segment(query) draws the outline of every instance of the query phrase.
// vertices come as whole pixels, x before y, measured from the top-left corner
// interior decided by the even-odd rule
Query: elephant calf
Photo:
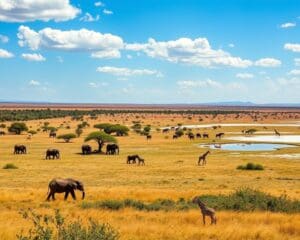
[[[47,201],[49,201],[52,196],[52,200],[55,200],[55,193],[65,193],[64,200],[68,200],[67,199],[70,192],[72,197],[75,201],[76,199],[75,190],[77,189],[81,191],[82,191],[82,199],[86,198],[85,197],[85,194],[84,187],[83,183],[77,180],[71,179],[70,178],[66,179],[61,179],[57,178],[50,181],[49,185]]]

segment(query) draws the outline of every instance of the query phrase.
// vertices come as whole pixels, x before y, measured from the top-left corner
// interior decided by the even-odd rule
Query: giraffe
[[[195,197],[192,201],[194,204],[198,204],[199,207],[201,211],[203,219],[203,225],[205,225],[205,217],[208,216],[211,218],[211,224],[216,224],[217,222],[216,213],[215,215],[215,210],[212,208],[207,207],[200,199],[199,197]]]
[[[275,129],[274,128],[275,135],[280,137],[280,133]]]
[[[206,158],[209,153],[210,155],[210,151],[208,151],[202,155],[200,155],[198,160],[198,164],[199,166],[202,160],[202,165],[205,165],[206,163]]]

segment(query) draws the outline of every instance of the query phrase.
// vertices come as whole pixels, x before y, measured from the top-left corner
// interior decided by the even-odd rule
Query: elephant
[[[151,135],[147,135],[146,138],[148,140],[152,139],[152,136]]]
[[[188,137],[190,140],[194,140],[194,138],[195,138],[193,133],[190,132],[188,135]]]
[[[0,134],[1,136],[7,134],[3,131],[0,131]]]
[[[220,133],[218,133],[214,136],[217,138],[221,138],[226,134],[222,132]]]
[[[26,154],[27,151],[26,146],[22,145],[15,145],[14,148],[14,154]]]
[[[119,146],[116,144],[107,144],[106,149],[106,154],[112,155],[119,154]]]
[[[56,132],[50,132],[49,135],[49,137],[55,138],[56,136]]]
[[[55,149],[48,149],[46,152],[46,159],[51,159],[52,156],[52,159],[56,159],[54,158],[58,159],[60,158],[60,154],[59,150]]]
[[[199,133],[197,133],[196,136],[196,138],[201,138],[201,134]]]
[[[82,145],[82,154],[84,155],[91,154],[92,150],[91,146],[89,145]]]
[[[56,179],[52,179],[49,183],[48,188],[48,196],[46,200],[49,201],[52,196],[52,200],[55,200],[55,193],[65,193],[64,200],[68,200],[67,199],[70,192],[73,199],[74,200],[76,200],[75,190],[79,190],[82,191],[82,199],[86,198],[85,197],[85,195],[84,186],[82,182],[74,179],[69,178],[65,179],[57,178]]]

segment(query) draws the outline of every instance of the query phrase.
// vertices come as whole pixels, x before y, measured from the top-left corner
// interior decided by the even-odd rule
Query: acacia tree
[[[21,122],[15,122],[13,123],[12,123],[8,129],[8,131],[19,135],[20,134],[24,131],[28,131],[28,128],[25,123]]]
[[[108,142],[117,143],[117,142],[116,138],[102,131],[96,131],[98,132],[93,132],[91,133],[85,138],[85,142],[92,140],[96,141],[98,144],[98,152],[100,153],[102,152],[102,148],[104,145],[104,144]]]
[[[126,126],[118,124],[102,123],[100,124],[98,124],[94,125],[94,127],[104,131],[105,133],[110,134],[114,133],[118,136],[121,136],[128,135],[129,128]]]
[[[68,134],[63,134],[58,136],[57,139],[62,139],[66,142],[70,142],[71,139],[76,138],[76,135],[73,133],[66,133]]]

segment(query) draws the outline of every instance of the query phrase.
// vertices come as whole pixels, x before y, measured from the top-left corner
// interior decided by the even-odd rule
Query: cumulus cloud
[[[38,20],[45,21],[53,20],[56,21],[64,21],[68,20],[73,19],[80,13],[80,9],[77,8],[71,5],[69,0],[9,0],[0,0],[0,21],[7,22],[25,22]]]
[[[35,54],[36,53],[32,54],[22,54],[22,58],[27,60],[30,61],[46,61],[46,58],[44,57],[40,54]]]
[[[119,50],[123,48],[123,40],[118,36],[110,34],[104,34],[97,32],[85,29],[64,31],[56,29],[49,28],[45,28],[37,32],[33,30],[26,26],[19,26],[18,36],[19,40],[18,42],[21,47],[27,47],[33,50],[45,49],[67,51],[81,51],[96,52],[94,56],[100,57],[101,55],[106,57],[109,55],[119,56]]]
[[[34,86],[39,86],[42,84],[40,82],[35,80],[31,80],[29,83],[29,85]]]
[[[136,69],[122,68],[107,66],[103,66],[105,67],[98,67],[96,71],[98,72],[110,74],[115,76],[119,76],[126,77],[133,76],[152,75],[156,75],[157,77],[161,77],[162,75],[161,73],[155,70],[143,69]]]
[[[254,75],[249,73],[237,73],[236,76],[238,78],[245,79],[249,79],[254,77]]]
[[[255,66],[266,67],[277,67],[281,65],[281,61],[277,59],[271,58],[264,58],[260,59],[255,62]]]
[[[105,4],[100,1],[97,2],[96,1],[94,5],[97,7],[100,7],[105,6],[103,5]]]
[[[284,23],[280,25],[280,28],[291,28],[296,26],[296,23],[286,22],[288,23]]]
[[[7,36],[3,35],[0,34],[0,42],[5,43],[9,42],[9,38]]]
[[[91,55],[92,58],[102,58],[107,59],[116,58],[120,58],[121,56],[120,51],[116,49],[111,49],[113,50],[108,50],[93,52]]]
[[[205,79],[207,80],[198,81],[188,80],[178,81],[177,84],[179,87],[184,89],[191,88],[208,88],[206,87],[215,88],[221,88],[222,86],[222,84],[213,80],[209,79]]]
[[[111,10],[105,9],[104,8],[103,13],[106,15],[112,15],[113,13]]]
[[[88,22],[92,22],[99,21],[100,17],[100,15],[96,15],[94,18],[90,13],[86,12],[84,16],[80,18],[80,21]]]
[[[88,83],[89,87],[94,88],[96,88],[108,86],[108,83],[104,82],[97,83],[95,82],[90,82]]]
[[[0,58],[11,58],[15,56],[10,52],[8,52],[8,51],[4,49],[0,49]]]
[[[284,45],[284,49],[289,50],[295,52],[300,52],[300,44],[291,43],[287,43]]]
[[[172,41],[158,42],[154,39],[150,38],[147,43],[143,44],[135,43],[126,45],[126,50],[137,51],[142,51],[147,55],[153,58],[158,58],[177,63],[182,63],[201,66],[202,67],[211,67],[219,65],[237,67],[244,68],[252,65],[252,62],[249,60],[245,60],[238,57],[232,57],[229,53],[219,49],[216,50],[212,49],[207,39],[205,38],[189,39],[191,38],[182,38]]]
[[[288,74],[289,75],[300,75],[300,69],[295,69],[291,70]]]

